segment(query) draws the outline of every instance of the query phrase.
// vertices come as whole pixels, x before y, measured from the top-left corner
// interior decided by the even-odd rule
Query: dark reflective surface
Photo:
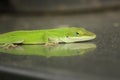
[[[84,43],[78,43],[62,44],[52,46],[38,45],[20,45],[15,48],[11,48],[7,49],[3,48],[0,48],[0,52],[4,54],[6,53],[9,54],[18,55],[33,56],[41,56],[39,57],[43,56],[48,58],[53,57],[59,57],[72,56],[83,55],[87,53],[96,49],[96,45],[93,43],[88,42]]]
[[[34,16],[30,17],[16,16],[1,16],[0,23],[1,27],[0,28],[0,33],[14,30],[25,29],[37,29],[50,28],[54,28],[55,26],[64,25],[68,25],[73,26],[71,25],[78,26],[82,26],[87,29],[91,31],[96,33],[97,37],[94,41],[90,41],[96,44],[97,48],[84,54],[84,55],[67,56],[57,57],[50,57],[48,58],[44,56],[31,55],[33,56],[27,55],[17,55],[7,54],[2,52],[0,55],[0,70],[3,71],[19,74],[25,75],[25,76],[48,79],[53,79],[62,80],[60,79],[67,80],[96,80],[114,80],[119,80],[120,78],[120,53],[119,55],[120,49],[120,43],[119,45],[120,40],[119,35],[120,37],[120,15],[119,17],[120,12],[119,11],[115,12],[109,12],[100,13],[92,14],[77,15],[61,16],[40,16],[42,17]]]

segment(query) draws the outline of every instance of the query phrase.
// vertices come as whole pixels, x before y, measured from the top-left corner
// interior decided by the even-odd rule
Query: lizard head
[[[86,41],[91,40],[96,38],[96,34],[83,28],[81,28],[71,27],[69,32],[67,36],[69,38],[70,42],[84,41]]]

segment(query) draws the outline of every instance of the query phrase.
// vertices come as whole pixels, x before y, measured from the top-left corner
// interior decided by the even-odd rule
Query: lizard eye
[[[76,36],[80,36],[81,35],[77,32],[76,31]]]
[[[68,38],[70,36],[65,36]]]

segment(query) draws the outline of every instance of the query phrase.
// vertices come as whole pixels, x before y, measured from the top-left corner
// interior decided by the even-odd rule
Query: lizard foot
[[[17,46],[18,45],[10,44],[5,44],[0,47],[7,49],[16,48]]]

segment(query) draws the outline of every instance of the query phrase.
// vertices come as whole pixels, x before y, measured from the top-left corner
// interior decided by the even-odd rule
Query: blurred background
[[[0,33],[2,33],[15,30],[24,30],[43,29],[54,28],[58,27],[71,26],[82,27],[87,29],[93,32],[97,35],[97,37],[93,42],[96,46],[95,50],[86,54],[82,56],[60,57],[55,57],[49,58],[34,56],[16,56],[4,54],[0,53],[0,80],[6,80],[10,79],[15,80],[24,80],[28,79],[35,80],[35,79],[42,80],[92,80],[120,80],[120,53],[119,55],[120,49],[120,38],[119,40],[120,32],[120,0],[0,0]]]
[[[32,14],[30,13],[35,14],[41,14],[46,13],[44,14],[53,13],[70,13],[81,12],[96,11],[100,10],[113,9],[118,9],[120,4],[120,1],[118,0],[1,0],[0,3],[0,12],[3,13],[25,13]]]

